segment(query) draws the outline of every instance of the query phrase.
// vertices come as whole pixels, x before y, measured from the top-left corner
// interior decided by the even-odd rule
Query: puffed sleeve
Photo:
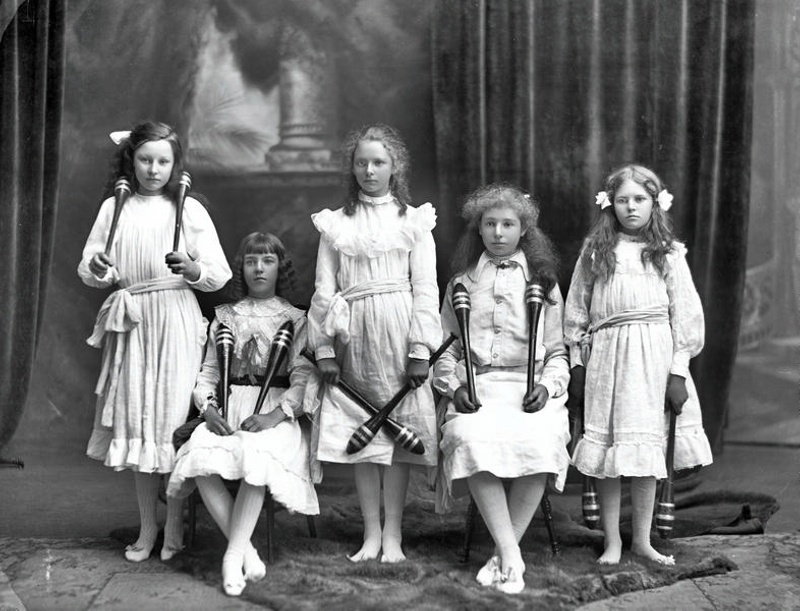
[[[556,284],[550,293],[549,298],[555,302],[554,304],[545,303],[543,310],[543,343],[545,351],[544,362],[539,383],[546,387],[551,398],[560,396],[566,391],[569,380],[569,362],[567,349],[564,343],[563,328],[563,322],[564,302],[559,288]]]
[[[686,257],[686,248],[677,242],[674,251],[668,255],[665,280],[669,299],[669,315],[673,338],[673,356],[669,372],[686,378],[689,374],[689,361],[701,351],[704,345],[705,326],[702,305],[693,281]]]
[[[205,349],[205,355],[192,395],[194,404],[198,409],[202,411],[207,401],[210,397],[217,398],[217,389],[220,377],[216,351],[216,346],[214,340],[219,323],[218,319],[214,318],[209,327],[208,336]]]
[[[320,239],[317,258],[315,286],[315,291],[311,299],[308,315],[308,343],[310,351],[314,354],[316,359],[329,358],[335,357],[334,344],[334,338],[324,332],[324,322],[333,298],[338,290],[337,274],[339,269],[339,256],[330,239],[323,233]]]
[[[301,316],[293,321],[295,325],[295,336],[287,360],[290,382],[290,386],[281,396],[280,402],[281,408],[287,416],[294,419],[303,414],[304,397],[308,379],[313,366],[301,353],[307,347],[308,327],[306,316]]]
[[[459,365],[463,355],[463,346],[457,320],[452,305],[452,288],[456,279],[452,279],[447,286],[441,310],[441,323],[444,339],[454,334],[458,339],[454,341],[436,362],[433,369],[432,385],[441,395],[453,398],[455,392],[461,385],[465,384],[466,374],[464,367]],[[462,376],[458,375],[461,370]]]
[[[110,197],[103,202],[83,250],[82,257],[77,270],[79,276],[86,285],[97,288],[106,288],[116,283],[119,279],[116,267],[110,267],[102,278],[96,276],[89,270],[89,262],[94,255],[105,250],[105,245],[109,232],[114,210],[114,198]]]
[[[439,311],[438,288],[436,273],[436,251],[432,230],[435,225],[435,213],[431,204],[427,203],[414,211],[420,226],[415,243],[409,255],[410,267],[410,277],[413,294],[412,316],[409,334],[409,358],[428,359],[431,353],[435,351],[442,336],[442,330]]]
[[[587,335],[590,323],[590,310],[593,288],[593,284],[584,264],[584,253],[581,252],[574,269],[564,308],[564,341],[569,351],[570,367],[585,366],[581,352],[581,343]]]
[[[196,282],[187,282],[192,288],[206,292],[215,291],[221,289],[231,277],[232,274],[212,221],[205,207],[193,198],[187,196],[183,213],[182,230],[186,251],[200,267],[201,271],[200,276]]]

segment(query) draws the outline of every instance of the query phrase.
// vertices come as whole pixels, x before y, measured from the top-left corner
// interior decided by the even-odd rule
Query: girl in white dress
[[[471,493],[495,543],[495,551],[476,577],[479,583],[513,595],[523,590],[525,568],[519,544],[540,502],[549,479],[557,491],[563,490],[569,459],[567,448],[569,429],[565,403],[569,369],[562,328],[563,300],[557,284],[557,258],[550,242],[537,226],[538,205],[516,187],[497,184],[480,188],[467,198],[462,215],[468,224],[454,257],[455,276],[449,282],[442,308],[442,325],[445,333],[461,334],[451,301],[454,284],[462,283],[469,293],[471,305],[469,329],[471,356],[475,371],[476,406],[469,398],[462,340],[455,342],[435,365],[433,383],[446,402],[441,444],[442,457],[437,511],[448,510],[453,497]],[[528,343],[527,285],[534,280],[541,285],[546,296],[538,324],[533,393],[527,395]],[[508,493],[503,482],[511,481]]]
[[[380,557],[382,562],[398,562],[406,559],[401,548],[401,524],[411,463],[433,466],[437,461],[433,391],[427,381],[429,357],[441,341],[435,247],[432,232],[437,217],[429,202],[417,208],[410,205],[408,186],[409,157],[404,142],[393,128],[375,124],[350,133],[343,146],[343,159],[349,187],[342,209],[317,212],[311,218],[321,235],[317,261],[315,290],[309,312],[309,345],[315,354],[321,377],[327,384],[313,391],[321,403],[317,420],[318,441],[314,444],[318,460],[339,463],[355,463],[355,479],[364,525],[363,547],[349,558],[355,563]],[[379,409],[408,381],[414,389],[391,414],[393,418],[417,432],[427,451],[420,457],[399,448],[383,430],[359,452],[349,456],[345,450],[351,435],[369,416],[350,402],[332,385],[341,377]],[[383,482],[385,521],[381,528],[381,482]]]
[[[650,537],[657,479],[667,477],[665,457],[668,427],[667,409],[678,413],[674,457],[675,470],[710,464],[713,456],[703,428],[697,392],[689,372],[689,360],[701,351],[704,341],[703,310],[687,263],[685,246],[675,239],[667,212],[673,200],[655,172],[638,165],[628,165],[610,174],[596,200],[601,209],[598,221],[585,240],[572,277],[565,310],[565,339],[571,354],[570,403],[584,408],[584,433],[575,448],[571,461],[581,473],[598,479],[605,550],[598,562],[611,565],[620,561],[622,544],[619,531],[621,476],[630,477],[633,518],[632,552],[662,564],[674,564],[674,558],[662,555],[651,546]]]
[[[238,596],[245,586],[245,579],[256,580],[265,576],[265,568],[250,540],[258,519],[267,487],[274,499],[291,511],[314,516],[320,512],[309,462],[308,430],[302,428],[298,419],[303,413],[303,398],[311,364],[299,354],[306,345],[306,319],[303,311],[293,306],[281,296],[293,283],[293,267],[281,241],[271,234],[256,232],[244,237],[235,260],[232,293],[237,302],[218,306],[210,328],[205,358],[193,395],[195,404],[205,420],[180,449],[167,491],[170,496],[183,497],[192,491],[195,480],[205,505],[229,542],[222,564],[223,586],[227,595]],[[258,413],[254,412],[262,385],[273,336],[286,321],[294,323],[294,338],[291,348]],[[223,419],[218,410],[218,385],[220,378],[215,337],[221,322],[233,332],[234,345],[230,368],[231,384],[227,416]],[[234,500],[222,479],[242,480]]]
[[[98,397],[94,428],[86,454],[117,470],[133,469],[141,523],[138,540],[125,550],[126,559],[136,562],[148,559],[158,535],[157,504],[162,475],[171,473],[176,455],[171,440],[174,429],[186,420],[196,377],[200,366],[207,324],[192,290],[211,291],[221,289],[232,276],[212,222],[204,206],[194,197],[186,196],[178,250],[172,252],[179,178],[184,164],[179,138],[170,126],[146,121],[129,132],[111,134],[121,137],[107,191],[109,195],[116,180],[125,177],[130,183],[133,192],[123,205],[109,254],[104,253],[115,208],[114,196],[104,200],[83,251],[78,273],[85,284],[98,288],[117,287],[101,307],[89,344],[103,350],[101,374],[95,390]],[[167,560],[183,545],[182,503],[168,502],[162,559]]]

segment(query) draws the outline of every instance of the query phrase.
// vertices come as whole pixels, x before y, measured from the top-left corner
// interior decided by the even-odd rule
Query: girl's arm
[[[300,354],[307,345],[308,328],[306,316],[303,316],[294,321],[295,327],[295,336],[289,353],[287,357],[287,367],[290,379],[290,386],[282,395],[280,401],[280,407],[289,419],[295,419],[304,413],[303,407],[305,391],[308,380],[314,366]]]
[[[114,198],[110,197],[104,201],[96,218],[82,253],[82,257],[77,270],[79,276],[86,285],[98,288],[106,288],[117,282],[118,276],[115,268],[109,267],[101,278],[97,276],[90,270],[90,262],[95,255],[104,252],[106,242],[109,232],[114,210]]]
[[[183,233],[186,251],[190,258],[200,266],[200,277],[195,281],[186,281],[194,289],[209,292],[221,289],[231,277],[232,274],[213,223],[206,209],[195,198],[187,197],[183,214]]]
[[[209,397],[213,397],[216,402],[217,396],[217,388],[220,377],[216,352],[215,336],[219,323],[217,319],[214,319],[209,327],[208,338],[206,343],[204,360],[196,381],[195,387],[192,394],[194,405],[202,412],[206,407]]]
[[[308,314],[308,343],[310,351],[314,354],[317,360],[335,357],[334,344],[334,338],[326,333],[324,329],[324,323],[333,297],[338,290],[337,276],[339,268],[338,252],[334,249],[329,239],[322,233],[318,250],[316,270],[315,291],[312,297]]]
[[[593,286],[588,273],[583,264],[584,253],[581,252],[574,269],[564,308],[564,321],[563,325],[564,341],[569,351],[570,367],[585,366],[581,353],[581,341],[586,336],[590,321],[590,310]]]
[[[538,383],[543,385],[548,391],[550,398],[561,396],[566,390],[569,379],[569,355],[564,341],[563,328],[564,302],[558,284],[552,290],[548,298],[556,302],[553,306],[546,302],[543,309],[542,342],[544,349],[544,361],[540,379]]]
[[[457,389],[466,383],[465,374],[462,379],[458,374],[459,370],[458,365],[463,353],[463,348],[458,323],[453,309],[451,300],[453,280],[447,286],[441,312],[441,324],[443,332],[443,338],[449,337],[451,333],[458,337],[437,361],[434,365],[432,383],[437,392],[452,399]]]
[[[669,264],[665,278],[669,302],[669,314],[673,339],[673,355],[670,373],[686,378],[689,374],[689,361],[702,350],[704,343],[705,326],[702,305],[694,284],[686,258],[686,248],[681,244],[677,244],[675,252],[668,257]]]
[[[419,231],[419,236],[409,255],[413,299],[411,325],[409,333],[409,358],[427,360],[438,347],[442,336],[442,329],[439,311],[438,288],[436,273],[436,256],[435,243],[430,230]]]

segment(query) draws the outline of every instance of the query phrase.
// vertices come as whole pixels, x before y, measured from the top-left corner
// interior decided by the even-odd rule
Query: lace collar
[[[395,199],[393,194],[389,193],[386,195],[378,197],[373,197],[366,194],[361,190],[359,193],[359,201],[365,203],[370,204],[375,206],[382,205],[393,202]]]

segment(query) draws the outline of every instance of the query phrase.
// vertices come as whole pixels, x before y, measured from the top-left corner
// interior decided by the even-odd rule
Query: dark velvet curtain
[[[705,350],[692,363],[703,407],[706,431],[715,449],[720,449],[736,348],[745,269],[750,162],[754,0],[438,0],[433,19],[433,67],[436,140],[440,185],[440,217],[457,229],[457,211],[463,195],[483,183],[503,180],[515,183],[537,196],[542,206],[542,225],[559,247],[562,257],[561,289],[566,289],[582,239],[594,219],[594,196],[607,172],[625,163],[639,162],[656,170],[676,197],[672,212],[679,238],[687,243],[693,276],[704,305],[707,326]],[[455,229],[442,239],[446,253],[459,234]]]
[[[3,328],[0,338],[0,450],[9,441],[19,423],[31,380],[32,368],[42,316],[48,275],[52,253],[58,186],[59,149],[64,76],[64,48],[65,0],[31,0],[18,5],[16,13],[9,15],[8,5],[4,6],[0,46],[0,186],[0,307]]]

